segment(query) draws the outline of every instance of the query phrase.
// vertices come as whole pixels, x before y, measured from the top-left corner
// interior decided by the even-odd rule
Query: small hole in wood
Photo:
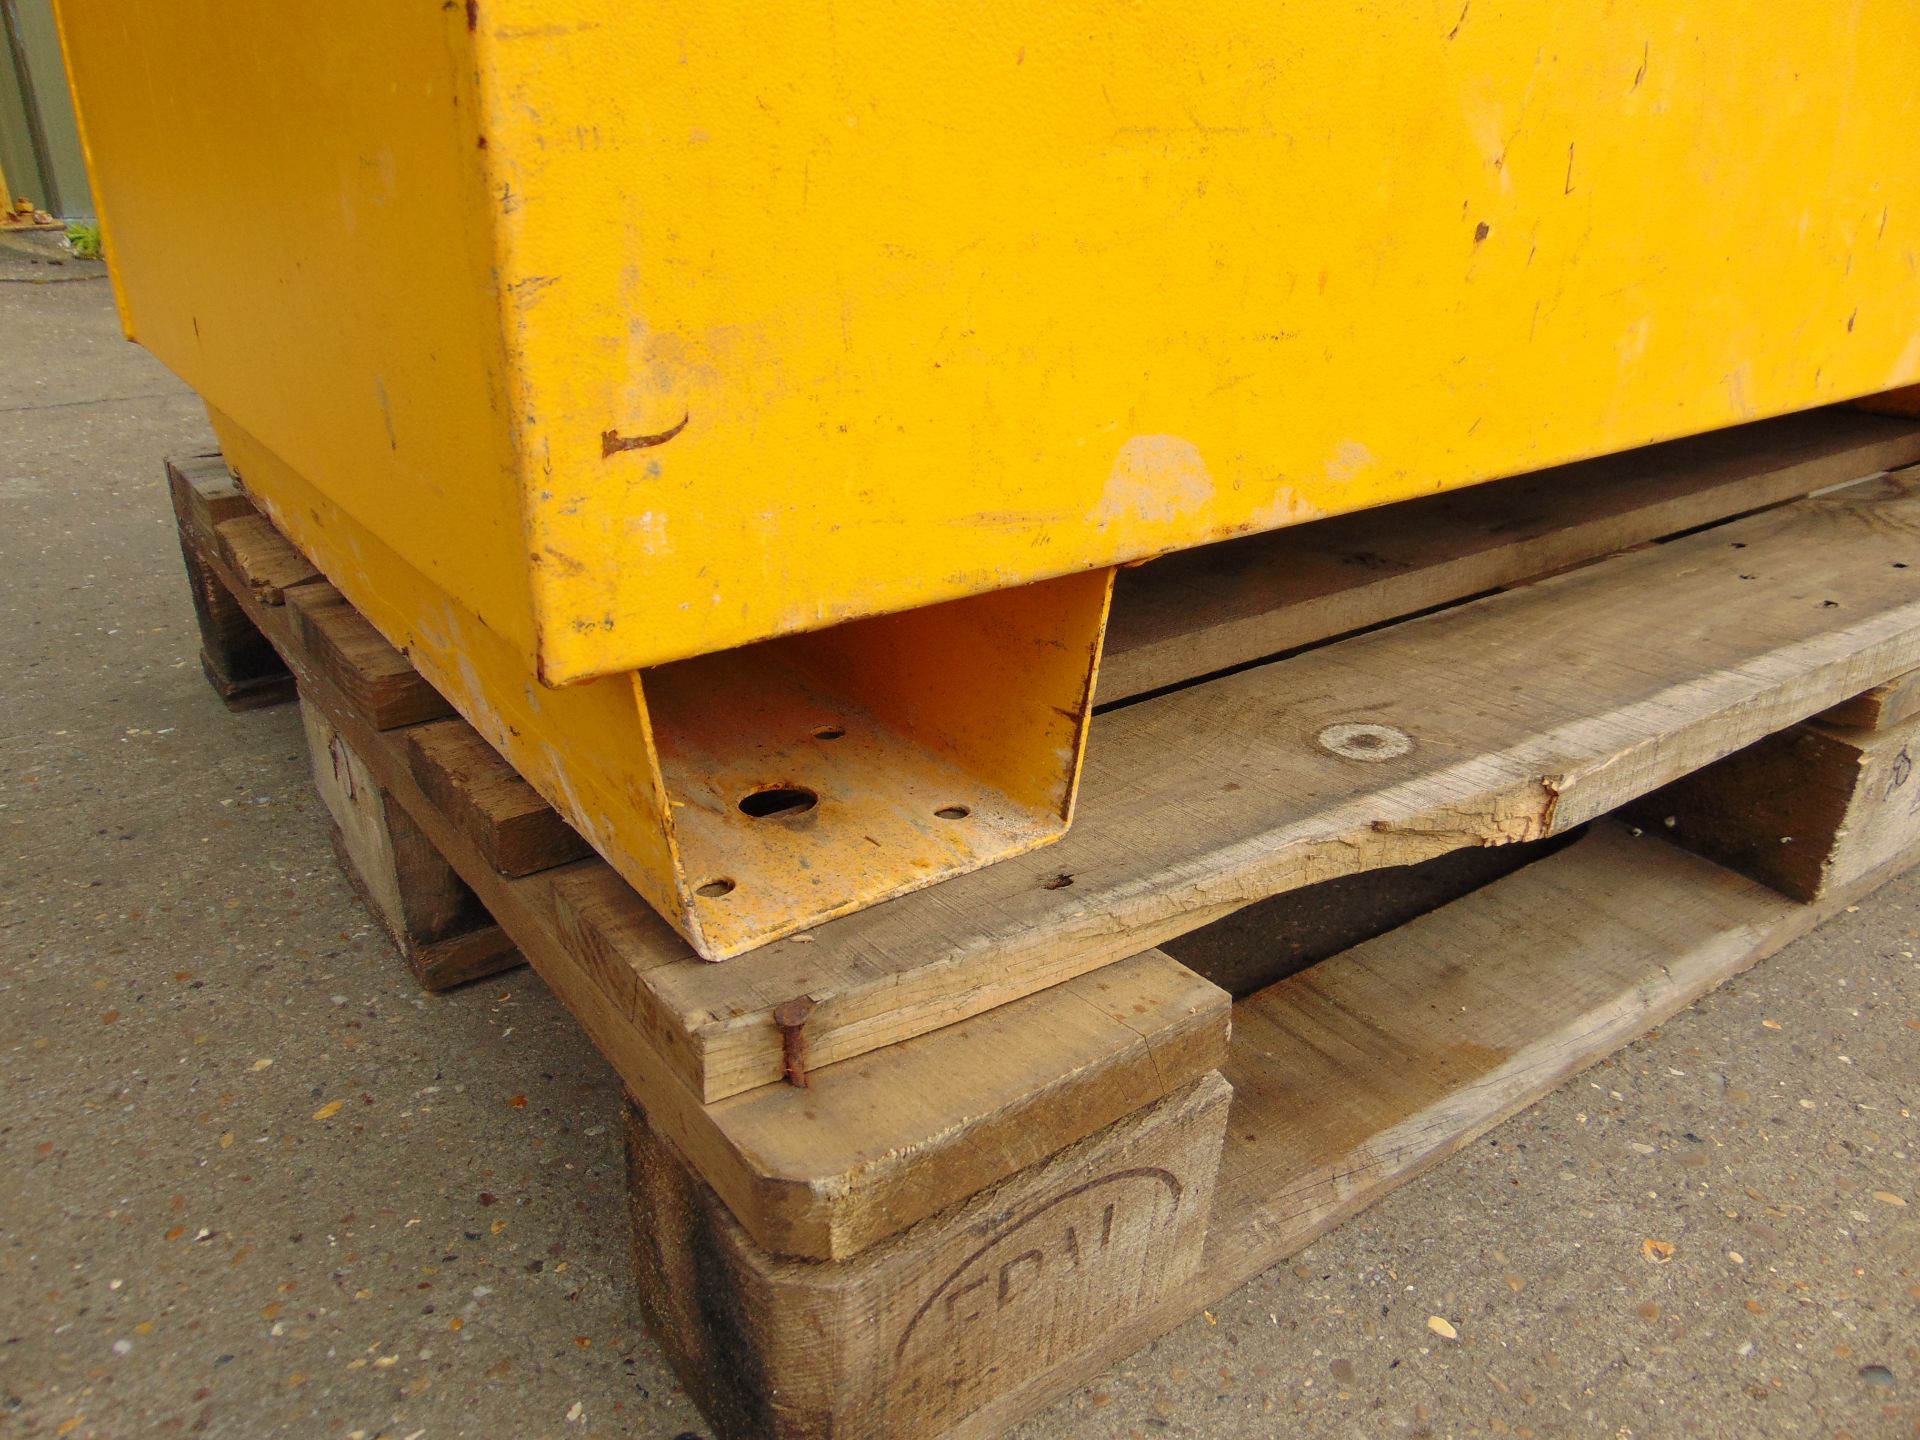
[[[1829,599],[1821,601],[1821,608],[1839,608],[1839,602]]]
[[[819,801],[816,793],[803,787],[793,786],[776,786],[753,792],[741,799],[738,808],[751,818],[790,818],[809,812]]]
[[[1746,548],[1746,542],[1731,542],[1731,548],[1740,549]]]
[[[730,894],[736,887],[736,882],[730,878],[720,877],[708,881],[697,887],[695,893],[704,898],[717,898]]]
[[[814,738],[827,741],[836,740],[844,737],[846,732],[843,726],[828,724],[815,727],[811,733]]]
[[[1904,562],[1892,562],[1892,568],[1899,569],[1905,569],[1910,567]]]
[[[969,807],[962,805],[952,804],[937,808],[934,813],[937,818],[948,820],[958,820],[967,818],[970,813]]]
[[[1041,888],[1049,890],[1058,890],[1073,886],[1074,878],[1071,874],[1061,873],[1041,882]]]

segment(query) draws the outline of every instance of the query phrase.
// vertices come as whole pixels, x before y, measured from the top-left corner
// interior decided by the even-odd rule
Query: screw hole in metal
[[[695,894],[707,898],[717,898],[731,894],[736,887],[736,882],[730,878],[718,877],[702,884],[696,888]]]
[[[843,726],[827,724],[813,728],[812,734],[814,738],[827,741],[836,740],[844,737],[846,732]]]
[[[938,808],[933,812],[937,818],[953,821],[967,818],[970,813],[969,807],[957,804],[949,804]]]
[[[818,796],[813,790],[797,786],[774,786],[750,793],[739,801],[738,809],[751,818],[793,818],[812,810],[818,802]]]

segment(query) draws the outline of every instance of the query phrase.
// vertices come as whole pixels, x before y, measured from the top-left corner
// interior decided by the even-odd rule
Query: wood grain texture
[[[1877,686],[1822,713],[1818,718],[1822,721],[1836,726],[1871,729],[1890,728],[1920,715],[1920,671],[1911,671],[1882,685]]]
[[[1231,1092],[1212,1074],[852,1261],[811,1263],[778,1260],[758,1250],[722,1204],[636,1109],[629,1112],[630,1186],[639,1295],[659,1341],[723,1438],[938,1436],[1010,1385],[1046,1369],[1161,1301],[1190,1275],[1201,1253]]]
[[[1607,822],[1562,852],[1236,1005],[1234,1043],[1226,1073],[1235,1091],[1205,1255],[1191,1282],[1152,1310],[1132,1317],[1079,1353],[1007,1391],[949,1432],[945,1440],[988,1440],[1098,1374],[1475,1139],[1509,1116],[1792,940],[1920,858],[1910,851],[1813,905],[1801,905],[1663,841]]]
[[[424,794],[466,830],[496,869],[507,875],[524,875],[591,856],[592,849],[471,725],[456,717],[408,730],[405,736],[409,765]]]
[[[1661,830],[1669,839],[1800,900],[1815,901],[1920,843],[1920,779],[1915,776],[1915,758],[1920,755],[1920,718],[1884,729],[1848,729],[1812,721],[1768,737],[1651,794],[1627,810],[1640,825]]]
[[[319,709],[303,705],[302,717],[316,789],[341,833],[343,844],[375,905],[389,926],[404,935],[428,940],[442,938],[485,918],[477,898],[411,825],[397,834],[390,822],[388,796],[362,760]]]
[[[1494,596],[1102,714],[1095,722],[1074,829],[1058,844],[845,918],[727,965],[703,965],[612,876],[582,875],[574,889],[609,956],[622,956],[667,1054],[708,1101],[774,1080],[781,1072],[772,1008],[801,993],[818,1001],[807,1028],[815,1063],[828,1064],[966,1017],[1161,942],[1271,894],[1364,869],[1411,863],[1456,848],[1539,838],[1574,826],[1920,663],[1920,494],[1912,477],[1875,481],[1784,506]],[[1320,743],[1333,726],[1380,726],[1408,740],[1346,758]]]
[[[1875,415],[1827,410],[1769,420],[1171,555],[1118,573],[1096,697],[1102,705],[1358,630],[1852,480],[1920,461],[1920,427]]]
[[[762,1111],[748,1095],[727,1109],[701,1105],[667,1055],[675,1039],[633,1002],[639,992],[629,956],[609,956],[577,936],[558,894],[572,884],[612,874],[598,858],[519,877],[503,875],[484,855],[468,830],[443,813],[420,789],[399,732],[380,732],[307,658],[284,607],[268,607],[218,554],[210,534],[183,529],[183,542],[201,555],[288,659],[307,703],[332,725],[373,781],[471,886],[654,1117],[733,1210],[751,1220],[772,1242],[841,1254],[961,1199],[1089,1133],[1125,1108],[1163,1094],[1218,1054],[1222,1020],[1218,994],[1163,955],[1141,955],[1105,986],[1060,987],[1011,1012],[952,1027],[851,1068],[819,1076],[809,1094],[820,1108],[810,1133],[793,1120],[784,1090],[763,1097],[773,1108]],[[875,1156],[842,1127],[853,1113],[917,1151],[915,1164]],[[999,1089],[992,1071],[969,1073],[965,1083],[936,1083],[931,1077],[958,1074],[980,1049],[1030,1062],[1008,1070]],[[876,1112],[890,1091],[893,1117]],[[1037,1061],[1052,1048],[1051,1072]]]
[[[452,715],[452,708],[414,668],[406,656],[383,638],[330,584],[315,581],[285,592],[295,630],[312,661],[380,730],[394,729]]]
[[[335,850],[343,869],[425,989],[439,990],[522,964],[515,945],[491,919],[483,905],[392,797],[320,709],[303,703],[302,717],[317,789],[334,822]]]
[[[275,607],[284,605],[287,590],[322,579],[315,568],[261,515],[249,512],[213,525],[221,557],[236,574],[244,575],[253,594],[264,605]]]

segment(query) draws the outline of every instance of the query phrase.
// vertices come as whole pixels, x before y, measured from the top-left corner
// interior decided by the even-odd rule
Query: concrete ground
[[[106,283],[32,284],[34,266],[0,267],[0,1096],[0,1431],[22,1436],[671,1437],[707,1433],[636,1319],[625,1251],[619,1091],[612,1074],[536,978],[522,970],[437,999],[420,994],[336,870],[291,708],[230,716],[206,687],[160,474],[161,456],[208,443],[203,416],[182,385],[119,336]],[[1022,1428],[1022,1436],[1907,1436],[1920,1434],[1920,969],[1920,879],[1906,878],[1777,957]],[[1648,1239],[1675,1247],[1666,1264],[1645,1257]]]

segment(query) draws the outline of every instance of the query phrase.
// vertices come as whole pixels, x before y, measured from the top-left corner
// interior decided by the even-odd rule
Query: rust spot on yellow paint
[[[690,420],[690,412],[683,415],[681,421],[663,432],[637,436],[623,436],[614,430],[603,431],[601,437],[602,457],[607,458],[620,452],[654,447],[672,440],[686,428]]]

